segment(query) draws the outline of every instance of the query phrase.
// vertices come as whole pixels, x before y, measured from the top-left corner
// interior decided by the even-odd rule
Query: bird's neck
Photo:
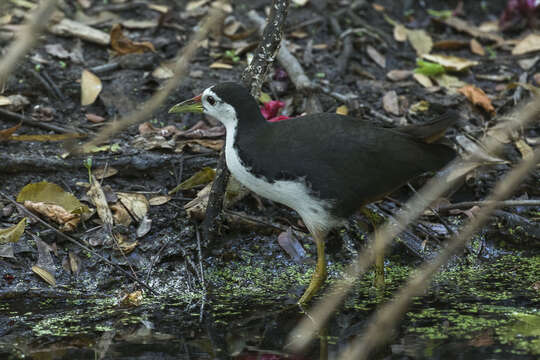
[[[232,146],[239,142],[251,141],[256,134],[270,125],[269,124],[264,117],[263,117],[257,104],[254,99],[247,99],[240,106],[236,106],[234,114],[230,114],[231,118],[227,121],[223,121],[227,132],[226,141],[230,146]]]

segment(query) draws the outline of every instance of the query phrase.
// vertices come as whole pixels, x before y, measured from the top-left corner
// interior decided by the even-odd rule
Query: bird
[[[366,120],[334,113],[320,113],[301,116],[277,122],[269,122],[262,116],[257,102],[246,87],[236,82],[223,82],[207,88],[199,95],[170,107],[169,113],[193,112],[205,114],[216,119],[224,125],[226,131],[224,155],[230,172],[237,180],[254,193],[295,210],[313,237],[317,250],[317,262],[310,283],[298,303],[307,304],[324,284],[327,276],[325,253],[325,238],[330,230],[346,223],[347,218],[363,206],[380,199],[419,175],[439,170],[457,155],[451,147],[433,142],[443,136],[447,128],[456,121],[457,112],[450,110],[442,118],[427,125],[417,125],[394,128],[379,127]]]

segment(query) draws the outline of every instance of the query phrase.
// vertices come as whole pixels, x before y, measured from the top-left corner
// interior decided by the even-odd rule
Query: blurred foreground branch
[[[18,32],[16,38],[11,43],[6,52],[6,54],[0,62],[0,86],[7,77],[14,69],[22,57],[32,48],[39,38],[39,35],[47,25],[49,19],[54,11],[57,0],[46,0],[41,3],[27,21],[23,28]]]

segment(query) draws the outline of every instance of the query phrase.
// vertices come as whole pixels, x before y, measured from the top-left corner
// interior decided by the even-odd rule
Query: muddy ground
[[[200,220],[189,217],[184,208],[206,184],[175,192],[166,203],[149,207],[147,217],[152,222],[148,232],[138,237],[139,221],[115,228],[131,247],[122,254],[110,240],[96,216],[82,222],[68,234],[149,285],[155,294],[38,222],[31,220],[17,243],[0,246],[0,358],[208,359],[234,357],[238,359],[320,358],[318,340],[303,355],[288,354],[287,334],[304,314],[295,304],[308,282],[314,267],[315,249],[294,211],[249,194],[232,206],[214,242],[198,241]],[[539,62],[524,70],[517,61],[536,58],[536,52],[515,56],[504,46],[499,48],[481,38],[486,55],[473,54],[468,46],[436,51],[477,61],[481,64],[459,74],[459,80],[480,87],[489,95],[497,115],[471,103],[468,99],[441,86],[424,87],[410,76],[393,82],[386,75],[391,70],[413,70],[418,56],[409,43],[396,41],[394,27],[385,16],[412,29],[425,29],[435,42],[449,39],[468,43],[472,37],[438,21],[427,10],[458,10],[458,1],[379,1],[375,2],[311,0],[305,6],[291,5],[284,31],[290,48],[311,80],[327,90],[315,94],[325,112],[334,112],[344,104],[349,114],[388,127],[425,122],[436,117],[437,109],[451,107],[460,111],[461,122],[446,133],[455,145],[462,134],[478,139],[497,123],[500,116],[531,97],[526,88],[499,85],[520,81],[538,86]],[[86,21],[107,34],[115,24],[124,22],[124,34],[135,42],[151,41],[156,51],[116,56],[109,47],[72,36],[59,36],[47,31],[4,83],[2,96],[23,95],[27,102],[0,107],[0,131],[17,125],[20,114],[26,119],[15,135],[46,135],[75,132],[90,138],[104,126],[137,108],[168,80],[155,69],[177,54],[207,11],[205,2],[169,1],[89,1],[63,1],[59,9],[66,18]],[[540,354],[539,283],[540,205],[503,208],[440,274],[425,296],[416,300],[397,331],[388,333],[388,344],[372,358],[389,359],[534,359]],[[193,97],[209,86],[222,81],[238,81],[258,39],[246,15],[253,8],[262,16],[269,1],[234,2],[226,24],[241,24],[234,37],[215,33],[198,51],[182,83],[148,121],[155,131],[143,137],[137,124],[114,136],[103,149],[84,156],[69,154],[61,141],[0,140],[0,191],[14,200],[25,185],[43,181],[57,184],[88,205],[89,171],[85,164],[91,157],[91,172],[104,167],[117,169],[116,175],[101,180],[110,195],[118,192],[143,194],[148,200],[165,194],[205,167],[216,168],[221,134],[196,137],[171,136],[155,130],[169,125],[186,131],[203,119],[200,115],[171,116],[166,112],[174,103]],[[376,305],[388,299],[422,261],[433,257],[451,235],[438,217],[425,215],[394,243],[386,258],[386,287],[382,294],[373,288],[373,271],[364,276],[328,326],[330,358],[335,358],[348,342],[360,335]],[[506,172],[524,156],[519,142],[510,140],[488,165],[475,170],[446,196],[444,204],[482,200]],[[341,271],[364,246],[372,226],[360,213],[328,238],[329,283],[341,278]],[[281,66],[275,63],[262,90],[273,99],[286,102],[284,115],[297,116],[310,109],[303,94],[297,92]],[[5,52],[28,9],[19,3],[5,1],[0,6],[0,47]],[[458,16],[475,24],[499,19],[506,1],[464,2]],[[85,68],[101,79],[102,90],[93,104],[81,106],[81,74]],[[53,247],[51,260],[56,286],[52,286],[30,269],[40,260],[40,241]],[[294,260],[277,242],[278,235],[292,225],[307,255]],[[396,213],[413,192],[405,186],[373,207],[385,216]],[[25,216],[6,197],[0,197],[0,229],[14,226]],[[540,197],[539,169],[514,192],[513,200],[534,200]],[[446,225],[455,231],[474,211],[469,207],[458,213],[441,213]],[[540,133],[537,122],[516,136],[532,149]],[[399,96],[399,114],[391,114],[382,99],[392,90]],[[503,35],[505,39],[518,39],[531,29],[524,22]],[[410,108],[424,99],[432,109],[412,115]],[[368,49],[373,47],[386,61],[382,67]],[[351,39],[352,52],[343,57],[345,38]],[[412,181],[413,188],[420,188],[429,175]],[[206,119],[204,130],[218,125],[213,119]],[[335,95],[357,95],[345,102]],[[231,54],[242,44],[246,52]],[[72,257],[79,266],[68,266]]]

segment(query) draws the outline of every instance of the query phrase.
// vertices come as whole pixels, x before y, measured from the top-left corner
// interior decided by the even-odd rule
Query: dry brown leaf
[[[106,167],[100,167],[93,170],[92,169],[92,174],[99,180],[111,177],[117,174],[118,170],[110,166]]]
[[[111,205],[110,208],[113,213],[113,217],[114,221],[115,224],[120,225],[128,226],[132,223],[132,218],[126,208],[119,202],[116,203]]]
[[[405,42],[407,39],[407,28],[401,24],[396,24],[398,25],[394,26],[393,33],[394,39],[399,42]]]
[[[485,31],[482,29],[468,23],[464,20],[455,16],[452,16],[441,21],[449,26],[450,26],[459,31],[465,32],[474,37],[489,40],[494,42],[498,44],[504,42],[504,40],[501,36]]]
[[[98,77],[89,71],[84,69],[82,73],[81,82],[81,105],[86,106],[94,103],[102,89],[102,83],[99,77]]]
[[[413,73],[413,78],[424,87],[428,88],[433,86],[433,83],[429,77],[425,75],[417,73]]]
[[[35,265],[30,269],[39,276],[45,281],[51,285],[54,286],[56,285],[55,276],[48,271],[36,265]]]
[[[421,56],[425,54],[429,54],[433,46],[433,42],[431,36],[424,30],[407,30],[407,38],[412,47],[414,48],[418,56]]]
[[[456,50],[460,49],[465,48],[469,46],[469,42],[461,40],[441,40],[443,41],[438,41],[434,43],[433,48],[437,49],[446,50]]]
[[[413,72],[409,70],[390,70],[386,75],[386,77],[392,81],[401,81],[406,79],[406,78],[410,77]]]
[[[344,115],[348,115],[349,111],[348,107],[345,105],[341,105],[336,109],[336,113],[339,114]]]
[[[93,123],[100,123],[106,120],[105,119],[105,118],[101,116],[95,114],[89,113],[88,113],[84,116],[86,116],[87,120]]]
[[[62,230],[67,232],[72,231],[76,228],[80,220],[80,214],[76,214],[69,212],[61,206],[54,204],[42,202],[35,202],[27,200],[22,204],[28,209],[35,212],[43,215],[49,218],[57,223],[62,225]]]
[[[107,226],[109,230],[112,229],[114,223],[112,214],[110,209],[108,205],[107,199],[103,190],[100,184],[92,174],[91,181],[91,186],[87,193],[88,196],[92,201],[96,208],[99,217],[103,224]]]
[[[519,150],[524,160],[530,159],[534,156],[534,151],[532,147],[526,143],[524,139],[518,139],[515,143],[516,148]]]
[[[124,205],[131,215],[133,215],[138,222],[145,217],[148,212],[149,208],[149,204],[144,194],[134,193],[130,193],[118,192],[117,195],[123,205]]]
[[[434,62],[441,65],[446,69],[452,71],[462,71],[468,68],[479,64],[479,62],[458,57],[438,54],[425,54],[421,56],[426,60]]]
[[[143,42],[134,42],[128,38],[123,34],[122,25],[117,24],[112,27],[110,34],[110,46],[117,54],[122,55],[134,53],[138,53],[138,54],[150,51],[154,52],[156,51],[152,43],[147,41]]]
[[[469,99],[473,104],[481,107],[491,114],[491,115],[495,115],[495,110],[490,100],[487,96],[483,90],[473,85],[466,85],[458,89],[458,91]]]
[[[513,49],[512,52],[513,55],[519,55],[535,51],[540,50],[540,35],[538,34],[530,34],[520,41],[517,44]]]
[[[485,55],[485,51],[483,47],[477,40],[473,38],[470,42],[470,46],[471,52],[477,55],[483,56]]]
[[[17,243],[24,232],[27,218],[26,217],[21,220],[16,225],[6,228],[0,229],[0,245],[11,243]]]
[[[160,196],[156,196],[149,199],[149,205],[152,206],[157,206],[162,205],[170,201],[171,199],[171,197],[167,195],[158,195]]]
[[[400,115],[400,111],[398,98],[397,93],[393,90],[388,92],[383,96],[382,100],[382,104],[385,111],[390,114],[398,116]]]
[[[212,69],[232,69],[233,67],[232,65],[220,62],[215,62],[208,66]]]
[[[381,54],[373,47],[369,44],[366,49],[368,54],[373,61],[382,68],[386,68],[386,57]]]
[[[22,122],[20,122],[20,123],[12,127],[6,129],[0,130],[0,141],[5,141],[10,139],[15,131],[22,125]]]

